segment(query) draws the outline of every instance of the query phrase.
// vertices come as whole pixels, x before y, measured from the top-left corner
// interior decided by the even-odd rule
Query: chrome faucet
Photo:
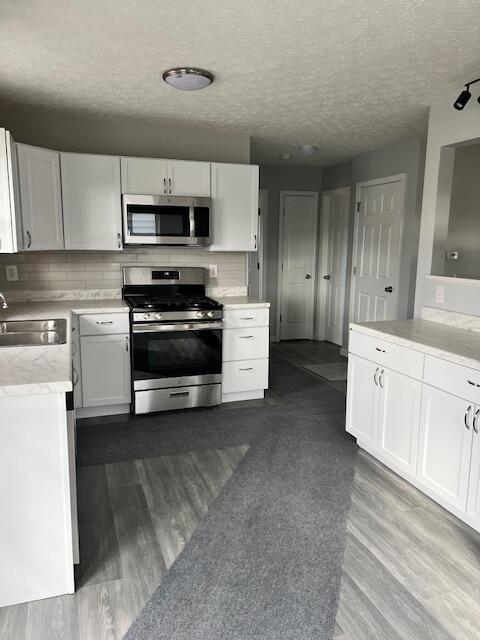
[[[1,307],[4,311],[5,310],[8,308],[8,304],[6,299],[4,295],[0,291],[0,299]]]

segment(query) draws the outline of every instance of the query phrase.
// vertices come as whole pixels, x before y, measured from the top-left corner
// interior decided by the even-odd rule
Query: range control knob
[[[196,311],[196,317],[198,318],[202,318],[204,317],[204,313],[202,311],[198,311],[197,313]]]
[[[149,319],[149,315],[148,313],[144,313],[143,317],[144,317],[145,320],[148,320]]]
[[[155,313],[155,316],[154,316],[156,320],[161,320],[162,318],[162,314],[160,313]]]
[[[207,315],[208,318],[213,318],[214,316],[214,312],[212,311],[208,311],[206,315]]]

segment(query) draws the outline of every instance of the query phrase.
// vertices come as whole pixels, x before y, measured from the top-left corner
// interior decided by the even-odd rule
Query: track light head
[[[466,89],[465,89],[461,92],[456,100],[453,105],[456,110],[463,110],[466,105],[470,99],[471,98],[471,94],[469,90],[469,85],[466,85]]]

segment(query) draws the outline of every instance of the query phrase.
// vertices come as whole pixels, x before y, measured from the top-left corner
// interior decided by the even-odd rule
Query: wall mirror
[[[437,201],[431,275],[468,279],[480,279],[480,140],[467,142],[442,148],[440,156],[439,177],[437,191]]]

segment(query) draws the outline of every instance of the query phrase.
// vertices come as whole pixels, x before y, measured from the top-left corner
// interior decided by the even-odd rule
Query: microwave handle
[[[191,238],[195,238],[195,203],[193,200],[190,205],[189,212],[189,216],[190,236]]]

